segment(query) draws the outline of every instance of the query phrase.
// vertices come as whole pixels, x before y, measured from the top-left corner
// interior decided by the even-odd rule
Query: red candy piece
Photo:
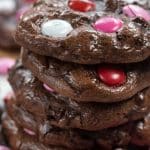
[[[93,1],[87,0],[69,0],[68,4],[71,9],[76,10],[74,11],[86,12],[90,11],[95,10],[96,5],[95,4]]]
[[[114,18],[115,17],[105,17],[101,18],[94,23],[93,26],[95,30],[100,31],[106,33],[112,33],[118,31],[123,25],[123,24],[122,20]]]
[[[114,68],[110,66],[103,66],[105,67],[100,67],[98,70],[98,74],[101,80],[108,85],[113,86],[119,85],[123,84],[126,80],[126,76],[124,71],[120,69]]]

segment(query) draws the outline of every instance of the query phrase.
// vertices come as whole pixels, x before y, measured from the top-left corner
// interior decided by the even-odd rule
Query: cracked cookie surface
[[[148,5],[148,2],[138,2],[130,4],[124,1],[120,1],[108,0],[109,1],[101,0],[96,0],[93,2],[96,6],[95,11],[85,12],[81,12],[70,9],[68,5],[66,0],[60,0],[59,2],[56,0],[46,1],[48,0],[43,0],[36,4],[29,12],[25,14],[18,26],[15,36],[18,43],[24,47],[29,49],[34,52],[40,54],[54,57],[64,61],[74,62],[84,64],[94,64],[106,62],[109,63],[128,63],[142,61],[150,56],[150,25],[148,20],[150,19],[150,13],[148,9],[141,8]],[[112,27],[113,33],[105,33],[104,31],[108,29],[103,27],[108,25]],[[134,14],[131,14],[131,10],[136,8],[139,7],[138,10],[144,12],[142,16],[137,10]],[[56,38],[55,36],[59,35],[62,30],[65,30],[66,36]],[[70,24],[69,28],[66,32],[65,24],[61,21],[67,21],[67,26]],[[55,19],[59,19],[61,22],[54,24],[51,22]],[[48,26],[43,26],[43,24],[48,22]],[[133,9],[129,6],[133,4]],[[95,29],[95,24],[99,26]],[[55,30],[57,25],[58,32]],[[70,25],[73,28],[70,31]],[[126,11],[123,14],[123,9]],[[145,16],[147,20],[144,20]],[[59,27],[59,23],[62,26]],[[62,28],[63,24],[65,28]],[[116,28],[120,28],[117,31]],[[50,33],[50,36],[46,36]],[[131,18],[128,16],[132,16]],[[98,27],[98,31],[96,30]],[[42,32],[44,29],[44,33]]]

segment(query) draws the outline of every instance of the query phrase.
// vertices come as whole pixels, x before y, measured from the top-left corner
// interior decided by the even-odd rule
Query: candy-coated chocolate
[[[25,132],[29,135],[34,136],[35,134],[36,133],[30,130],[31,129],[24,128],[24,132]]]
[[[46,84],[43,84],[44,88],[51,93],[52,92],[53,92],[55,91]]]
[[[126,5],[128,6],[124,6],[123,9],[123,13],[128,16],[132,18],[140,17],[141,18],[145,19],[146,21],[150,21],[150,12],[149,12],[141,7],[136,5]]]
[[[95,10],[96,5],[95,4],[93,1],[89,0],[69,0],[68,4],[70,8],[76,11],[85,12],[92,11],[90,10]]]
[[[123,24],[122,20],[112,17],[104,17],[102,18],[101,18],[94,23],[93,26],[95,30],[100,31],[106,33],[112,33],[118,31],[123,25]]]
[[[48,21],[43,23],[41,27],[41,30],[42,34],[48,36],[56,38],[66,37],[73,29],[70,23],[64,20],[58,19],[52,19],[54,20],[50,20]]]
[[[98,74],[101,80],[102,81],[106,84],[112,86],[117,86],[123,84],[126,80],[126,76],[124,71],[120,69],[114,68],[110,66],[103,66],[105,67],[100,67],[98,70]]]

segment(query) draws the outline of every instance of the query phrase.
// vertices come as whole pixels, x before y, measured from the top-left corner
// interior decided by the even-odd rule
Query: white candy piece
[[[54,20],[50,20],[48,21],[43,23],[41,27],[41,30],[42,34],[48,36],[58,38],[66,37],[68,33],[70,33],[73,29],[73,28],[70,23],[69,23],[66,21],[58,19],[52,19]]]
[[[7,79],[7,76],[4,76],[0,75],[0,107],[3,107],[4,105],[4,98],[10,93],[12,93],[12,89]]]
[[[0,12],[4,12],[9,13],[15,12],[14,11],[16,8],[16,4],[15,0],[0,0]]]

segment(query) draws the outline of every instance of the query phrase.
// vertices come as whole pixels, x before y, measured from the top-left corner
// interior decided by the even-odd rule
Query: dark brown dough
[[[52,146],[47,147],[37,141],[35,137],[29,136],[18,129],[14,121],[6,114],[4,114],[3,117],[3,129],[8,141],[10,145],[13,150],[68,150],[64,148],[54,147],[50,147]]]
[[[55,94],[50,93],[44,88],[42,83],[38,79],[34,77],[30,71],[24,68],[18,64],[12,71],[10,75],[9,79],[14,90],[16,94],[17,103],[17,107],[23,107],[27,111],[33,114],[36,121],[44,122],[42,120],[49,121],[53,125],[64,128],[78,128],[88,130],[100,130],[105,128],[114,127],[129,121],[140,119],[148,113],[150,104],[149,102],[150,98],[150,89],[148,88],[140,92],[136,95],[130,99],[122,102],[109,104],[97,103],[92,102],[86,103],[79,103],[72,100],[73,99],[66,98],[54,93]]]
[[[67,63],[48,57],[37,55],[29,51],[24,50],[22,58],[23,60],[23,65],[30,69],[37,78],[42,82],[46,84],[57,92],[62,95],[76,100],[80,102],[110,102],[108,103],[122,101],[130,98],[138,92],[145,88],[150,86],[150,59],[143,62],[133,64],[121,65],[116,65],[116,67],[122,68],[126,74],[127,79],[123,85],[117,86],[110,86],[102,82],[99,77],[97,71],[99,67],[104,65],[92,65],[94,66],[80,65],[71,63]]]
[[[75,129],[66,129],[60,128],[50,125],[48,121],[43,121],[42,123],[36,122],[32,114],[27,112],[22,108],[22,109],[16,108],[18,107],[12,106],[15,107],[10,109],[14,109],[13,111],[9,109],[8,112],[9,112],[11,116],[22,129],[29,129],[34,132],[35,132],[37,137],[40,141],[41,142],[47,145],[51,145],[58,146],[56,145],[64,146],[68,148],[81,149],[92,149],[97,146],[98,147],[104,147],[111,150],[114,147],[124,146],[128,146],[131,142],[137,145],[143,146],[150,145],[150,140],[149,136],[150,132],[150,120],[144,121],[139,121],[126,124],[115,128],[105,129],[106,130],[92,132],[83,130]],[[139,124],[142,124],[143,128],[144,129],[139,129]],[[145,119],[146,120],[148,116],[146,116]],[[30,124],[29,122],[28,120],[30,120]]]

